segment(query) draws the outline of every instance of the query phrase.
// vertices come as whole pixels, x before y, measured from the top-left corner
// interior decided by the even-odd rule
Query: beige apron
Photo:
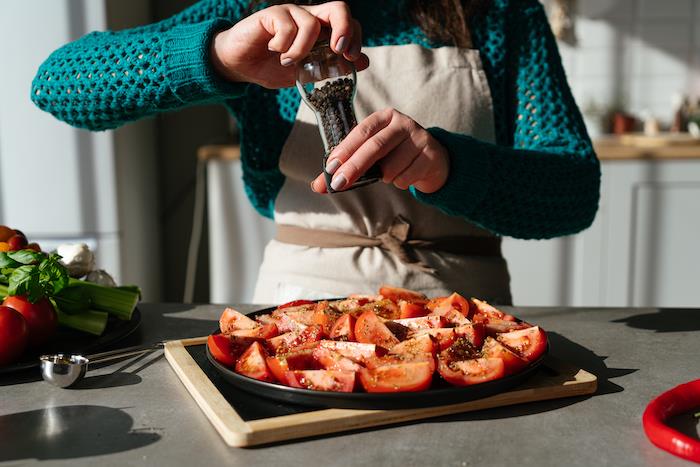
[[[283,243],[273,239],[266,248],[254,296],[255,303],[281,303],[300,298],[325,298],[343,296],[353,293],[375,293],[381,284],[390,284],[421,291],[429,295],[443,295],[456,290],[465,295],[483,297],[499,303],[510,303],[509,276],[505,260],[499,256],[463,256],[428,250],[415,250],[417,259],[435,269],[437,274],[420,271],[403,263],[392,253],[377,247],[320,248]],[[492,103],[490,92],[477,50],[448,47],[430,49],[415,45],[399,45],[363,49],[370,59],[370,68],[358,74],[358,89],[354,104],[358,121],[383,108],[392,107],[409,116],[425,127],[435,126],[491,142],[495,141]],[[320,195],[311,191],[309,184],[322,170],[323,147],[313,112],[301,102],[295,124],[280,156],[280,169],[286,180],[276,200],[275,223],[314,229],[342,231],[374,237],[386,232],[398,214],[411,223],[411,238],[432,238],[444,236],[491,236],[487,232],[460,218],[446,215],[436,208],[418,201],[408,192],[380,182],[372,185],[343,193]]]

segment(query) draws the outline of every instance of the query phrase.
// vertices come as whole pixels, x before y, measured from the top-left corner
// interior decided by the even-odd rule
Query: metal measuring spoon
[[[159,342],[154,344],[124,348],[85,356],[77,354],[62,353],[40,356],[40,363],[43,380],[62,388],[66,388],[80,381],[85,375],[88,369],[88,363],[98,363],[138,355],[162,348],[165,342]]]

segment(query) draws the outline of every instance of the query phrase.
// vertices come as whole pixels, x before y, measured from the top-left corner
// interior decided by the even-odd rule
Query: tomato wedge
[[[427,298],[424,294],[408,289],[384,285],[379,288],[379,294],[385,298],[397,302],[403,300],[410,302],[426,302]]]
[[[389,366],[400,365],[410,363],[426,362],[430,365],[431,373],[435,371],[435,357],[433,353],[414,353],[410,354],[406,353],[401,353],[399,354],[388,354],[382,357],[374,357],[365,361],[365,367],[369,370],[374,370],[378,368]]]
[[[414,392],[426,390],[430,387],[435,367],[434,361],[430,362],[426,361],[381,366],[371,370],[366,368],[361,369],[358,373],[361,384],[367,392],[374,393],[401,392]]]
[[[457,311],[465,317],[468,318],[473,314],[469,301],[456,292],[451,295],[434,301],[430,303],[431,310],[431,314],[443,315],[453,309]]]
[[[415,331],[408,336],[410,338],[416,337],[422,335],[428,335],[432,337],[437,341],[439,350],[443,350],[451,346],[455,339],[456,335],[455,328],[438,328],[434,329],[423,329]]]
[[[503,360],[505,368],[505,374],[512,374],[518,372],[527,365],[527,362],[496,340],[491,337],[487,337],[482,348],[482,356],[486,358],[499,358]]]
[[[442,316],[424,316],[422,317],[410,318],[394,320],[394,322],[413,330],[436,328],[442,328],[444,323]]]
[[[480,349],[483,344],[485,336],[485,328],[483,324],[477,323],[470,324],[459,326],[454,329],[456,336],[466,338],[471,344],[473,346]]]
[[[376,355],[376,347],[374,344],[353,342],[323,340],[318,343],[318,347],[324,347],[339,353],[343,356],[348,358],[356,362],[361,362]]]
[[[482,323],[485,327],[486,334],[494,337],[501,333],[506,333],[531,327],[530,324],[494,318],[490,318],[477,315],[474,322],[478,323]]]
[[[329,305],[328,301],[321,301],[316,304],[312,319],[313,324],[321,326],[325,334],[329,335],[336,320],[340,317],[340,313],[332,309]]]
[[[313,358],[324,368],[328,370],[353,371],[353,372],[358,371],[362,368],[359,364],[337,352],[326,347],[318,346],[313,351]]]
[[[256,341],[243,353],[236,364],[235,371],[240,374],[256,379],[270,382],[275,381],[275,377],[267,366],[266,360],[268,356],[266,352],[259,342]]]
[[[506,315],[505,313],[499,310],[485,301],[480,300],[472,297],[470,300],[474,310],[474,314],[479,314],[484,315],[490,318],[504,319]]]
[[[460,386],[467,386],[481,383],[497,379],[503,377],[505,368],[503,360],[499,358],[479,358],[448,363],[440,359],[438,365],[438,373],[449,383]]]
[[[238,356],[234,354],[231,344],[231,342],[227,336],[220,334],[213,334],[208,336],[207,343],[207,347],[214,358],[220,363],[230,368],[234,368],[236,364],[236,360]]]
[[[289,371],[286,376],[292,387],[322,391],[343,392],[352,392],[355,385],[355,372],[349,371],[317,370],[303,370],[301,371]]]
[[[298,307],[304,305],[316,304],[315,303],[315,302],[308,300],[294,300],[278,306],[277,309],[282,309],[294,307]]]
[[[370,311],[366,311],[357,318],[355,326],[355,335],[358,342],[365,343],[371,343],[384,348],[389,349],[400,342],[393,333],[382,323],[374,312]]]
[[[355,337],[354,328],[356,319],[351,315],[345,314],[336,320],[330,331],[329,336],[331,339],[345,341],[354,341]]]
[[[270,323],[250,329],[240,329],[229,332],[231,336],[248,337],[258,339],[270,339],[279,335],[277,327],[275,323]]]
[[[286,359],[278,357],[266,357],[266,363],[269,369],[277,381],[285,385],[289,385],[286,374],[290,371]]]
[[[429,353],[434,355],[437,349],[430,335],[424,334],[404,341],[393,347],[389,352],[391,354],[406,354]]]
[[[540,328],[535,326],[525,329],[501,334],[497,336],[497,340],[513,351],[526,361],[531,362],[537,359],[545,352],[547,344],[547,338],[546,333]]]
[[[404,300],[400,300],[399,305],[400,319],[405,319],[416,318],[424,316],[428,314],[428,310],[421,303],[417,303]]]
[[[219,322],[221,333],[226,334],[231,333],[232,331],[244,329],[253,329],[261,325],[260,324],[243,314],[230,307],[225,309],[220,318]]]

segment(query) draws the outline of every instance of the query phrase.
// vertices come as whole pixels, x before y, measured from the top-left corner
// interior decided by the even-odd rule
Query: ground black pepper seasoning
[[[306,58],[300,61],[297,67],[297,87],[304,101],[315,113],[325,151],[323,158],[323,165],[327,188],[329,193],[336,192],[330,187],[331,175],[325,171],[325,163],[332,150],[342,141],[357,123],[353,106],[353,102],[356,90],[356,72],[353,64],[340,55],[333,52],[326,40],[318,43]],[[354,183],[349,189],[357,188],[381,180],[381,170],[375,165]]]

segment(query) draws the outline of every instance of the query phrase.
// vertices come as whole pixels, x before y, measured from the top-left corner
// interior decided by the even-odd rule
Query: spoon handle
[[[124,348],[90,355],[86,356],[90,363],[96,363],[132,356],[138,355],[162,348],[165,343],[161,341],[154,344],[143,345]]]

